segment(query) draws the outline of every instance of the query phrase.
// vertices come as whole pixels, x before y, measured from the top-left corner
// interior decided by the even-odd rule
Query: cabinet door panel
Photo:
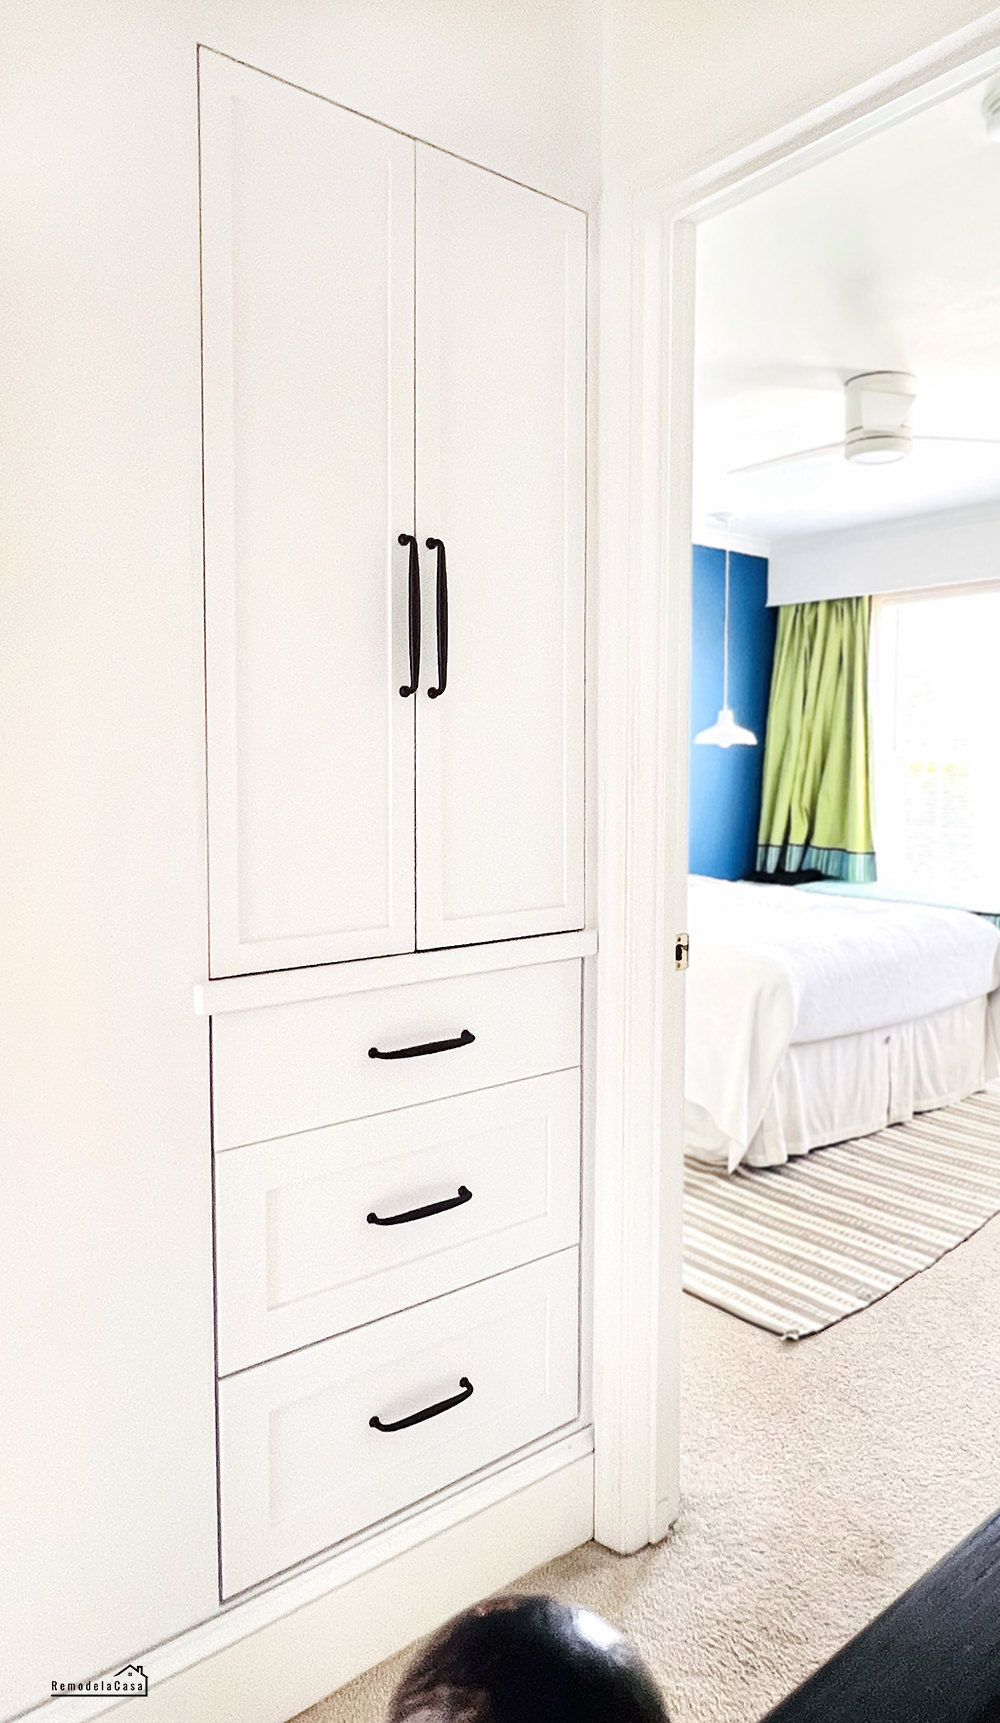
[[[222,1014],[212,1022],[213,1140],[219,1151],[576,1066],[580,1063],[580,963],[570,960],[476,975],[453,977],[346,996]],[[450,1042],[440,1052],[388,1059],[370,1056],[369,1048],[391,1051]],[[467,1030],[473,1040],[459,1041]]]
[[[413,523],[413,145],[392,132],[270,78],[203,51],[201,77],[211,973],[222,975],[413,949],[413,702],[398,695],[406,679],[406,552],[396,541]]]
[[[219,1388],[220,1470],[223,1588],[227,1597],[446,1486],[572,1420],[578,1414],[578,1262],[575,1248],[230,1377]],[[437,1417],[409,1422],[421,1410],[450,1403]]]
[[[216,1167],[219,1367],[225,1375],[575,1244],[579,1232],[580,1071],[571,1070],[220,1153]],[[414,1216],[408,1223],[372,1225],[370,1216]]]
[[[417,929],[420,948],[572,929],[583,923],[583,649],[585,481],[585,305],[586,223],[583,213],[428,148],[417,146],[417,514],[419,539],[440,538],[446,546],[449,608],[447,691],[430,699],[436,642],[432,552],[423,548],[426,682],[417,699]]]

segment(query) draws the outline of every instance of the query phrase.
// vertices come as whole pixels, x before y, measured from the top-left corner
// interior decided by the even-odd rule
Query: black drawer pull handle
[[[392,1226],[422,1219],[444,1212],[463,1205],[472,1199],[472,1193],[465,1185],[460,1185],[457,1196],[390,1217],[378,1217],[373,1211],[366,1216],[368,1224],[380,1226]]]
[[[409,656],[410,685],[401,685],[399,692],[403,698],[416,694],[419,680],[421,637],[421,601],[418,550],[417,540],[413,535],[400,534],[398,539],[399,545],[409,545],[408,596]]]
[[[475,1040],[474,1033],[464,1029],[459,1037],[451,1039],[408,1047],[396,1050],[384,1051],[372,1046],[368,1051],[369,1058],[387,1060],[416,1057],[451,1050],[472,1044]]]
[[[428,697],[434,699],[444,693],[447,686],[448,660],[448,592],[445,545],[441,539],[429,538],[426,542],[427,548],[437,551],[436,604],[438,687],[428,689]]]
[[[447,1411],[467,1400],[474,1392],[472,1383],[464,1376],[458,1380],[462,1393],[426,1408],[410,1416],[392,1423],[382,1423],[378,1416],[373,1416],[369,1421],[370,1427],[386,1433],[402,1430],[413,1426]]]

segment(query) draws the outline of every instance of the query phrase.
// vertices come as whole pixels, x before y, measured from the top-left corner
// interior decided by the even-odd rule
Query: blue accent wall
[[[691,872],[727,879],[742,879],[754,871],[760,808],[763,748],[778,611],[767,607],[767,559],[733,552],[730,557],[729,702],[738,724],[755,732],[759,745],[724,748],[694,744],[693,735],[715,723],[723,697],[724,553],[721,549],[693,546],[691,699],[690,712],[689,864]]]

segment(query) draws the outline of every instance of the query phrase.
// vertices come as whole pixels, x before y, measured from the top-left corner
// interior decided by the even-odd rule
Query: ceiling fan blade
[[[1000,446],[1000,438],[964,437],[948,437],[925,435],[913,435],[911,440],[915,442],[966,444],[989,446]]]
[[[814,447],[789,453],[729,470],[728,475],[730,477],[782,466],[824,454],[842,451],[845,445],[842,440],[835,443]]]
[[[728,470],[728,478],[780,467],[822,455],[842,451],[845,447],[845,441],[800,450]],[[913,435],[909,438],[912,442],[933,443],[945,443],[1000,447],[1000,438],[981,438],[939,437],[923,435]]]

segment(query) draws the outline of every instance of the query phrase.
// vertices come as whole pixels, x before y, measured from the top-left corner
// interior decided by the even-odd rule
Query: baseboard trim
[[[583,1432],[505,1473],[506,1493],[494,1500],[496,1480],[487,1480],[447,1504],[439,1504],[346,1556],[336,1557],[238,1604],[150,1652],[135,1656],[150,1680],[140,1723],[283,1723],[356,1676],[428,1632],[469,1603],[513,1581],[527,1571],[588,1541],[593,1535],[593,1457],[589,1432]],[[90,1723],[130,1702],[67,1698],[47,1702],[23,1715],[25,1723]]]

